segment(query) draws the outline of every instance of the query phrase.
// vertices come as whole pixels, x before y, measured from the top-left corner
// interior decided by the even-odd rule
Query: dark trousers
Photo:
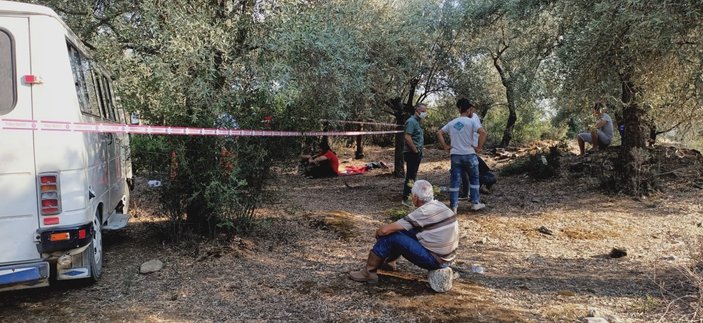
[[[403,200],[406,200],[410,195],[412,187],[409,184],[410,181],[415,182],[417,174],[422,157],[422,153],[404,152],[404,158],[406,165],[406,175],[404,183],[403,194]]]
[[[495,175],[490,171],[486,171],[484,172],[480,172],[479,181],[480,179],[480,185],[486,185],[486,188],[490,189],[497,181]],[[469,174],[466,172],[462,172],[461,177],[461,185],[460,196],[465,197],[463,196],[468,196],[468,192],[467,188],[469,187]]]
[[[339,175],[332,169],[330,160],[325,160],[316,165],[308,165],[305,170],[304,175],[314,178],[318,178],[335,177]]]

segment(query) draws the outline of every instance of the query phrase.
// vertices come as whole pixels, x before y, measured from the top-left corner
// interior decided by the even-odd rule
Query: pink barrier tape
[[[404,131],[370,131],[366,132],[362,131],[351,131],[347,132],[304,132],[303,135],[306,136],[356,136],[370,134],[392,134],[401,133]]]
[[[348,136],[371,135],[392,134],[403,133],[399,130],[393,131],[313,131],[307,132],[285,131],[261,130],[230,129],[183,127],[151,126],[102,123],[88,123],[32,120],[12,119],[6,119],[0,118],[0,130],[21,130],[44,131],[80,132],[101,133],[147,134],[154,135],[184,135],[217,136],[263,137],[286,137],[309,136]]]
[[[398,126],[402,126],[392,123],[373,122],[355,121],[334,120],[326,119],[320,119],[321,122],[339,123],[346,124],[351,124],[372,125],[393,126],[395,127]]]

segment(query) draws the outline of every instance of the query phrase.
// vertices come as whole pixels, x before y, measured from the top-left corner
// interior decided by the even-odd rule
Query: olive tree
[[[637,184],[640,176],[637,165],[638,148],[644,147],[651,120],[663,120],[662,116],[677,118],[684,124],[686,117],[700,116],[700,54],[701,16],[703,12],[703,4],[697,1],[664,2],[656,1],[559,1],[558,14],[565,32],[558,53],[562,82],[560,95],[576,100],[593,102],[603,96],[614,96],[619,106],[618,118],[624,126],[622,157],[624,163],[622,173],[626,190],[636,194],[648,189]],[[679,121],[668,121],[676,125]]]

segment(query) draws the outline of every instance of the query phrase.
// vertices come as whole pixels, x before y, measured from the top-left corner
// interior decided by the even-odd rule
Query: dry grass
[[[588,310],[586,306],[579,304],[551,304],[541,309],[540,312],[547,320],[554,322],[574,322],[578,321],[585,316],[584,313],[588,313]]]
[[[320,213],[309,213],[304,216],[311,220],[311,225],[315,228],[331,231],[337,233],[344,239],[350,239],[359,235],[359,230],[354,222],[354,215],[345,211],[333,210],[335,211],[328,211]]]
[[[568,238],[572,239],[583,240],[598,240],[610,238],[616,238],[620,235],[614,232],[601,231],[597,231],[579,228],[570,229],[562,229],[561,232],[565,234]]]

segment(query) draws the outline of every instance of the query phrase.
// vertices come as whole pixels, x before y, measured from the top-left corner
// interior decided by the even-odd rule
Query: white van
[[[37,130],[10,130],[0,128],[0,291],[46,286],[51,275],[60,280],[75,279],[96,280],[100,277],[103,259],[101,230],[123,228],[126,224],[132,178],[128,135],[124,134]],[[95,64],[80,41],[51,9],[41,6],[0,0],[0,120],[30,120],[93,123],[125,123],[125,113],[115,101],[110,76]]]

